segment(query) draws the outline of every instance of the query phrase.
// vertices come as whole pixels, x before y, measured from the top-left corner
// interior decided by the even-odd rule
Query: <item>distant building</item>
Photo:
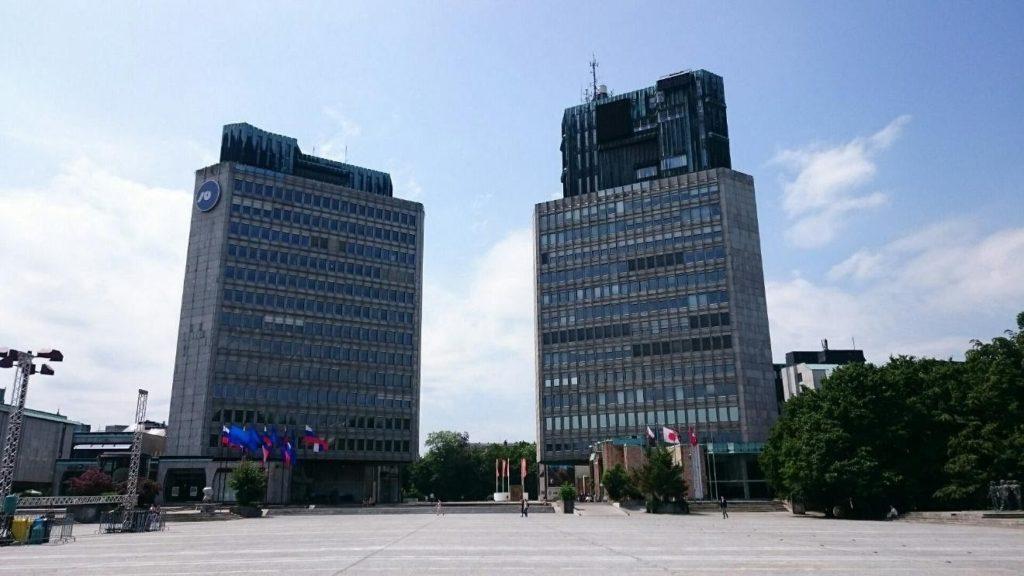
[[[811,389],[817,389],[823,380],[827,377],[839,366],[851,363],[862,363],[866,361],[863,351],[855,349],[836,350],[827,348],[827,341],[823,341],[823,351],[796,351],[788,352],[785,356],[786,362],[782,365],[776,365],[781,385],[783,401],[787,401],[801,392],[802,386]]]
[[[68,495],[68,482],[90,469],[100,469],[111,476],[115,483],[126,481],[130,465],[130,456],[134,435],[134,427],[126,425],[108,425],[101,431],[94,432],[87,429],[74,432],[70,454],[56,461],[54,467],[52,495]],[[156,480],[158,458],[164,453],[166,438],[166,424],[146,420],[143,424],[144,431],[140,467],[140,476]]]
[[[56,460],[70,456],[73,442],[72,437],[75,432],[90,429],[87,425],[69,419],[64,415],[45,412],[25,408],[18,458],[18,463],[13,486],[15,492],[31,489],[49,493],[52,487]],[[0,388],[0,446],[5,442],[8,419],[15,407],[4,403],[5,390]]]

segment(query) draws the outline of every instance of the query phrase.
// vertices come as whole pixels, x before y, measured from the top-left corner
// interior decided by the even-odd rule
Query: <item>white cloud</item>
[[[888,202],[888,196],[878,191],[858,195],[857,190],[872,181],[878,169],[873,158],[893,144],[911,117],[904,115],[895,119],[880,131],[868,137],[859,137],[845,143],[833,146],[815,145],[781,152],[771,161],[786,168],[793,175],[783,183],[783,206],[790,220],[787,239],[797,246],[809,248],[828,244],[841,230],[851,214],[880,206]]]
[[[347,162],[347,145],[362,135],[362,128],[359,123],[342,113],[339,106],[328,105],[323,107],[322,112],[334,124],[330,135],[322,139],[315,148],[314,154],[321,157],[343,162]]]
[[[441,429],[469,430],[478,440],[531,439],[535,436],[534,419],[533,257],[532,233],[528,228],[511,232],[495,244],[473,265],[463,290],[454,290],[431,283],[426,285],[423,334],[423,380],[422,399],[424,404],[421,440],[430,431]]]
[[[820,338],[829,338],[834,347],[847,346],[852,336],[873,360],[880,361],[895,353],[944,357],[961,357],[972,338],[987,339],[1012,326],[1014,317],[1024,306],[1024,228],[1008,228],[994,231],[982,230],[968,222],[953,220],[935,224],[873,250],[863,249],[832,268],[827,277],[832,283],[816,283],[800,278],[766,283],[774,354],[777,359],[789,350],[815,348]],[[857,282],[838,284],[851,279]]]
[[[138,387],[151,391],[150,415],[166,419],[172,373],[190,213],[190,195],[184,191],[149,187],[111,174],[90,160],[80,159],[66,164],[48,184],[37,188],[0,190],[6,213],[0,229],[0,243],[6,257],[0,273],[0,344],[17,348],[55,347],[64,351],[66,362],[55,366],[56,376],[34,378],[28,397],[29,406],[46,410],[60,410],[72,418],[95,424],[132,421]]]

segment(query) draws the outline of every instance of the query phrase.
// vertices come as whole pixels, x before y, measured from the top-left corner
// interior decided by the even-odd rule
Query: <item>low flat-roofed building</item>
[[[68,494],[68,482],[90,469],[100,469],[109,474],[116,483],[125,481],[129,470],[131,450],[135,428],[131,426],[107,426],[104,431],[93,432],[86,430],[75,432],[71,440],[71,449],[67,456],[56,461],[54,467],[52,493],[56,495]],[[147,421],[143,423],[144,429],[140,467],[141,475],[155,480],[159,458],[164,452],[166,441],[166,424]]]
[[[31,489],[47,492],[51,489],[56,461],[70,456],[73,432],[80,430],[88,430],[88,426],[58,413],[52,413],[25,408],[17,465],[13,486],[15,492]],[[6,441],[8,420],[15,407],[4,402],[5,391],[0,388],[0,446]]]

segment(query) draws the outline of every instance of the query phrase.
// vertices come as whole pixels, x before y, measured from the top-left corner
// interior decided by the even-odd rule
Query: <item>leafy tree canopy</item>
[[[839,505],[860,517],[881,517],[891,504],[900,509],[956,508],[984,506],[988,481],[1017,476],[1024,470],[1024,312],[1018,318],[1018,329],[988,343],[975,342],[963,362],[895,357],[883,366],[853,364],[840,367],[816,390],[806,390],[786,403],[760,458],[768,480],[780,496],[803,501],[809,507],[829,511]]]

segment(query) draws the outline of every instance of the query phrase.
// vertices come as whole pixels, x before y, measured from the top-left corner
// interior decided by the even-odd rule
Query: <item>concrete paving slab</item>
[[[508,514],[286,516],[221,522],[173,524],[163,533],[99,535],[89,533],[90,526],[77,526],[75,544],[0,548],[0,576],[10,574],[112,574],[181,575],[204,574],[497,574],[509,572],[576,574],[791,574],[926,574],[933,576],[968,574],[1024,575],[1024,529],[897,522],[863,522],[797,517],[782,513],[734,513],[727,521],[716,515],[658,516],[643,514],[590,516],[543,514],[524,519]]]

